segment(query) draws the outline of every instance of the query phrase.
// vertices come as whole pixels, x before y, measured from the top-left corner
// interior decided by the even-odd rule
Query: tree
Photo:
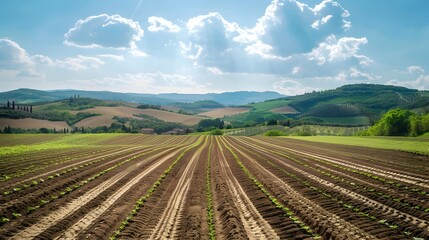
[[[215,129],[211,131],[210,134],[211,135],[223,135],[224,133],[224,131],[220,129]]]
[[[45,133],[43,134],[49,133],[49,130],[46,128],[40,128],[39,131],[39,133]]]
[[[11,102],[7,101],[7,108],[10,109],[10,103]]]
[[[33,109],[32,110],[32,106],[30,106],[30,113],[32,113]]]
[[[277,125],[278,124],[277,120],[273,119],[272,119],[268,121],[267,124],[268,125]]]
[[[382,136],[402,136],[409,135],[410,127],[410,117],[416,115],[409,110],[397,109],[391,110],[384,115],[375,125],[368,129],[368,133],[371,135]]]
[[[15,109],[15,102],[13,100],[12,105],[12,109]]]

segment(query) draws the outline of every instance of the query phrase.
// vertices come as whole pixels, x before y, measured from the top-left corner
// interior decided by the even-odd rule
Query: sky
[[[0,91],[7,91],[19,88],[31,88],[45,90],[63,89],[104,90],[119,92],[150,93],[198,93],[244,91],[276,91],[289,96],[314,91],[330,89],[348,84],[367,83],[395,85],[429,91],[429,0],[358,0],[210,0],[82,0],[66,1],[44,0],[0,0]]]

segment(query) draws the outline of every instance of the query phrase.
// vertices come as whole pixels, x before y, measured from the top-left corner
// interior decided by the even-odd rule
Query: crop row
[[[62,190],[55,194],[51,195],[49,199],[41,199],[38,203],[38,205],[32,206],[27,207],[27,214],[29,214],[42,207],[47,204],[47,203],[52,202],[59,198],[63,197],[77,189],[78,189],[98,178],[107,173],[129,162],[139,158],[148,154],[160,150],[158,149],[153,149],[153,150],[136,155],[118,163],[108,168],[101,171],[94,175],[84,180],[77,184],[75,184],[68,186]],[[4,223],[9,222],[9,217],[4,216],[0,218],[5,220],[1,223]],[[15,217],[16,213],[11,213],[11,215]]]
[[[206,186],[207,206],[207,219],[209,230],[209,239],[214,240],[216,236],[216,233],[214,220],[213,199],[212,189],[211,184],[211,153],[213,142],[211,142],[209,148],[207,160],[206,173]]]
[[[414,235],[412,230],[405,226],[401,227],[401,224],[390,221],[384,218],[375,216],[376,215],[371,214],[371,208],[367,206],[362,209],[355,205],[350,202],[346,202],[320,188],[313,185],[307,180],[304,180],[282,168],[275,164],[269,160],[258,154],[253,152],[254,155],[258,156],[259,159],[262,159],[275,168],[279,170],[288,176],[292,178],[307,188],[332,201],[336,203],[341,207],[346,210],[360,215],[369,219],[375,223],[379,223],[388,227],[392,229],[396,229],[401,230],[403,234],[409,236]],[[294,158],[276,151],[269,151],[284,157],[300,164],[301,166],[308,167],[314,170],[319,170],[308,165]],[[335,179],[338,177],[334,177]]]
[[[54,160],[43,161],[43,162],[37,160],[33,160],[34,164],[31,164],[31,165],[18,170],[12,173],[4,174],[3,174],[1,179],[0,177],[0,182],[3,182],[11,180],[15,178],[22,177],[31,173],[45,169],[53,165],[56,165],[65,163],[73,161],[82,157],[84,157],[88,156],[88,153],[84,153],[82,154],[80,150],[81,154],[71,157],[70,156],[70,155],[62,157],[58,159],[53,159],[52,155],[47,157]]]
[[[110,238],[112,240],[117,239],[117,238],[126,227],[130,224],[130,220],[139,212],[144,205],[144,204],[153,194],[161,183],[162,183],[173,168],[183,157],[188,151],[196,147],[201,144],[203,138],[199,138],[197,142],[193,144],[184,150],[173,162],[161,175],[152,185],[143,196],[140,197],[136,202],[133,208],[133,209],[121,223],[119,227]]]
[[[233,157],[237,163],[240,167],[240,168],[246,175],[262,192],[276,207],[280,209],[296,224],[303,230],[305,231],[312,236],[312,238],[316,239],[320,239],[322,237],[317,234],[307,225],[303,222],[295,215],[291,209],[285,206],[274,196],[265,188],[263,184],[259,182],[259,181],[245,166],[240,160],[237,154],[225,143],[223,139],[221,140],[223,144],[229,151],[233,156]]]
[[[429,208],[425,208],[421,205],[413,203],[399,197],[395,197],[391,194],[387,193],[380,190],[375,190],[374,188],[363,186],[331,173],[329,173],[320,169],[309,165],[289,155],[287,155],[277,151],[269,150],[278,155],[293,161],[304,167],[309,168],[322,174],[335,180],[339,180],[342,183],[346,183],[354,188],[360,188],[365,191],[370,193],[374,193],[386,199],[391,199],[396,202],[407,208],[413,209],[421,211],[428,213],[429,212]],[[370,174],[371,177],[375,179],[380,179],[376,175]],[[345,170],[345,168],[336,164],[338,167],[342,167],[341,169]],[[355,169],[351,169],[352,172],[357,172]],[[412,191],[416,193],[416,190]],[[310,159],[317,160],[312,158]],[[327,164],[332,166],[331,164]]]

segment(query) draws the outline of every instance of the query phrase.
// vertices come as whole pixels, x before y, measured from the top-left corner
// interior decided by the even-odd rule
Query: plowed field
[[[246,137],[182,136],[106,135],[86,137],[67,136],[51,138],[40,135],[29,135],[26,139],[2,135],[2,142],[8,143],[0,147],[0,239],[245,239],[429,239],[429,157],[397,151],[307,142],[283,138]],[[49,149],[45,148],[49,142],[59,141],[70,145]],[[1,151],[31,144],[25,151]],[[43,142],[44,148],[36,149]]]

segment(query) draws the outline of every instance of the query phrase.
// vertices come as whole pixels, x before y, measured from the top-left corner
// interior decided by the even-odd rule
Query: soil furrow
[[[280,239],[279,237],[269,224],[261,215],[257,210],[237,180],[234,176],[224,154],[224,151],[217,138],[217,144],[219,145],[218,152],[220,167],[223,179],[225,180],[231,195],[233,199],[235,199],[234,203],[240,215],[240,218],[242,222],[247,235],[251,239]]]
[[[259,169],[259,172],[269,178],[273,185],[282,190],[287,197],[288,205],[291,209],[294,209],[307,220],[312,219],[307,224],[313,227],[319,227],[316,225],[321,224],[332,229],[333,232],[337,232],[339,236],[343,235],[350,239],[377,239],[376,237],[363,231],[350,223],[336,214],[330,212],[321,207],[316,203],[305,197],[290,186],[271,172],[269,171],[261,165],[254,159],[240,150],[232,144],[231,144],[226,140],[230,146],[246,159],[254,166]],[[327,232],[320,232],[320,235],[326,237]],[[314,222],[314,219],[318,219],[318,222]]]
[[[147,168],[141,173],[132,179],[124,186],[111,195],[107,200],[100,204],[98,208],[93,210],[89,213],[83,217],[76,223],[71,227],[66,230],[59,238],[62,239],[74,239],[77,235],[83,231],[89,226],[102,214],[108,210],[110,206],[114,204],[119,198],[129,190],[143,178],[150,173],[164,162],[171,158],[183,149],[180,149],[173,152],[159,160],[157,160],[154,164]],[[157,158],[164,153],[161,153],[150,158]],[[134,167],[139,167],[137,163]]]
[[[206,138],[204,144],[197,150],[189,161],[185,169],[177,183],[177,185],[171,196],[165,209],[161,217],[153,231],[149,239],[158,239],[173,238],[177,236],[177,228],[180,223],[180,219],[179,216],[183,209],[184,202],[189,189],[190,183],[193,175],[196,168],[197,163],[200,159],[201,152],[208,146],[208,138]]]

